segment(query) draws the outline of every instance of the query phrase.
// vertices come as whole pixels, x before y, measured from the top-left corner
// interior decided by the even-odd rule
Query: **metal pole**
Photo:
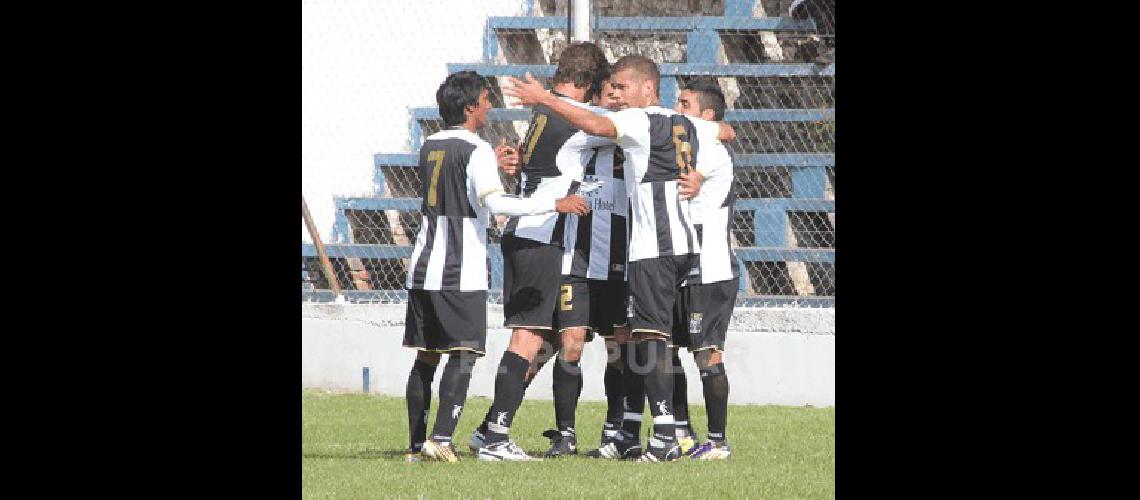
[[[587,42],[591,40],[590,17],[590,0],[571,0],[571,21],[572,33],[571,40],[576,42],[578,41]]]
[[[322,268],[326,278],[330,284],[335,298],[341,297],[341,291],[329,259],[327,255],[309,211],[303,195],[302,196],[302,214],[311,238],[315,245]]]

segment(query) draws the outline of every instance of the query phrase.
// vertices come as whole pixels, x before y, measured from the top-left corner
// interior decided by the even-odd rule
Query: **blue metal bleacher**
[[[833,305],[833,296],[767,295],[748,293],[749,273],[743,271],[745,263],[800,262],[834,266],[834,248],[789,247],[788,237],[790,212],[834,213],[834,201],[824,192],[829,170],[835,168],[834,154],[809,152],[736,154],[737,169],[781,169],[790,173],[791,197],[737,198],[735,210],[751,214],[754,233],[752,245],[734,248],[742,269],[738,304],[756,306],[805,305]],[[743,77],[834,77],[834,64],[800,63],[717,63],[716,56],[724,32],[813,32],[816,28],[814,21],[780,17],[750,17],[754,0],[725,0],[725,16],[661,17],[598,17],[593,20],[594,33],[672,32],[686,35],[687,62],[660,64],[662,106],[672,106],[678,91],[678,78],[697,76]],[[418,152],[374,154],[374,196],[337,198],[333,239],[325,248],[331,259],[405,259],[411,257],[412,245],[352,243],[347,210],[418,212],[421,199],[391,196],[385,173],[418,166]],[[556,66],[547,64],[499,64],[503,41],[500,36],[523,30],[568,30],[566,17],[488,17],[484,30],[482,63],[447,63],[448,73],[471,69],[484,76],[518,76],[552,77]],[[785,122],[818,122],[834,120],[834,108],[814,109],[730,109],[724,119],[730,123]],[[441,120],[436,107],[414,107],[410,109],[411,149],[419,149],[425,134],[425,123]],[[405,290],[345,290],[345,297],[351,301],[406,301]],[[491,269],[491,302],[501,301],[502,257],[498,244],[487,245]],[[531,113],[526,108],[495,108],[487,115],[490,122],[528,121]],[[305,300],[333,300],[330,290],[302,290]],[[317,256],[312,244],[302,244],[302,257]],[[303,281],[309,281],[309,274],[303,270]]]

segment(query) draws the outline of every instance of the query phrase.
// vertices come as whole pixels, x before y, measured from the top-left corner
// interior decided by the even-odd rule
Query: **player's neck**
[[[474,120],[467,120],[462,124],[457,127],[450,127],[456,129],[460,128],[468,130],[472,133],[476,133],[477,128],[475,124]]]
[[[571,82],[557,84],[553,87],[553,91],[580,102],[585,102],[585,95],[588,89],[589,88],[578,88]]]

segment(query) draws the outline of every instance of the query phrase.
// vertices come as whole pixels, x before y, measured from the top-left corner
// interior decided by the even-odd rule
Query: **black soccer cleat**
[[[577,455],[576,437],[572,435],[563,435],[560,431],[552,429],[548,429],[541,434],[551,440],[551,448],[543,455],[548,458],[553,458],[570,455]]]
[[[639,462],[670,462],[675,461],[681,458],[681,454],[680,447],[673,442],[662,447],[648,446],[643,454],[636,460]]]

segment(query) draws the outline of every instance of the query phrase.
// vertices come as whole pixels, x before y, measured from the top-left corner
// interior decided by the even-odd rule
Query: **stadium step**
[[[755,287],[750,282],[758,279],[750,273],[748,263],[800,263],[834,265],[834,249],[810,248],[783,248],[751,246],[733,248],[742,271],[739,285],[743,300],[754,299],[758,296],[747,292]],[[401,259],[410,258],[414,247],[409,245],[340,244],[325,244],[325,252],[332,261],[352,259]],[[488,244],[487,249],[490,266],[490,289],[501,296],[502,284],[502,254],[498,244]],[[375,290],[356,290],[359,297],[372,297],[375,301],[377,297],[406,298],[406,294],[401,296],[400,284],[389,283],[389,288],[379,288]],[[317,254],[315,245],[302,242],[302,258],[315,258]],[[818,298],[822,296],[800,296],[795,299]],[[310,296],[320,290],[309,289]],[[346,290],[353,290],[353,286],[342,286]]]
[[[591,30],[594,34],[593,38],[602,38],[610,36],[651,34],[655,36],[685,35],[686,61],[715,63],[722,43],[722,36],[730,33],[773,32],[816,32],[816,23],[812,20],[781,17],[720,16],[676,17],[614,17],[602,16],[593,20]],[[485,25],[483,40],[483,61],[489,63],[504,59],[511,62],[519,56],[534,56],[527,49],[538,45],[538,30],[569,32],[567,17],[551,16],[547,17],[489,17]],[[504,47],[520,47],[513,50]]]
[[[660,81],[660,101],[663,107],[672,107],[675,103],[678,93],[678,79],[683,78],[707,76],[712,77],[734,77],[739,79],[788,78],[829,78],[834,76],[834,64],[806,63],[733,63],[721,64],[714,62],[689,62],[685,63],[659,63]],[[448,74],[460,71],[474,71],[485,77],[513,76],[521,79],[528,72],[536,78],[552,78],[557,66],[546,64],[497,64],[475,63],[448,63],[447,68]]]
[[[824,109],[730,109],[725,112],[724,121],[738,126],[742,123],[820,122],[834,119],[834,109],[826,108]],[[437,107],[415,107],[410,109],[411,121],[410,140],[412,149],[419,149],[426,137],[445,128]],[[511,123],[520,126],[530,120],[532,112],[529,108],[493,108],[486,114],[490,123]]]
[[[708,63],[658,63],[659,71],[662,77],[684,77],[707,76],[738,77],[797,77],[834,76],[834,64],[802,63],[732,63],[728,64]],[[483,76],[508,76],[521,77],[528,73],[537,78],[552,78],[556,69],[556,65],[540,64],[496,64],[474,63],[447,63],[448,74],[460,71],[474,71]]]
[[[835,166],[835,155],[831,153],[753,153],[735,155],[734,167],[738,169],[775,169],[786,168],[791,170],[792,193],[794,198],[823,198],[827,173],[827,169]],[[418,196],[419,179],[416,170],[419,159],[418,153],[381,153],[374,155],[374,172],[375,192],[376,196],[397,197],[409,197]],[[390,185],[386,180],[390,177],[397,179]],[[738,176],[750,174],[738,172]]]
[[[758,246],[783,248],[788,246],[789,222],[789,212],[811,212],[834,213],[835,201],[826,199],[784,198],[737,199],[734,206],[737,213],[748,212],[752,217],[753,243]],[[339,223],[346,225],[337,233],[347,235],[353,229],[348,227],[347,210],[380,211],[394,210],[415,213],[419,211],[422,203],[421,198],[390,198],[366,197],[364,198],[336,198],[336,216]],[[385,255],[370,255],[377,258],[402,258],[408,255]],[[405,234],[410,233],[406,228],[402,228]],[[333,241],[342,241],[346,238],[338,238]]]

